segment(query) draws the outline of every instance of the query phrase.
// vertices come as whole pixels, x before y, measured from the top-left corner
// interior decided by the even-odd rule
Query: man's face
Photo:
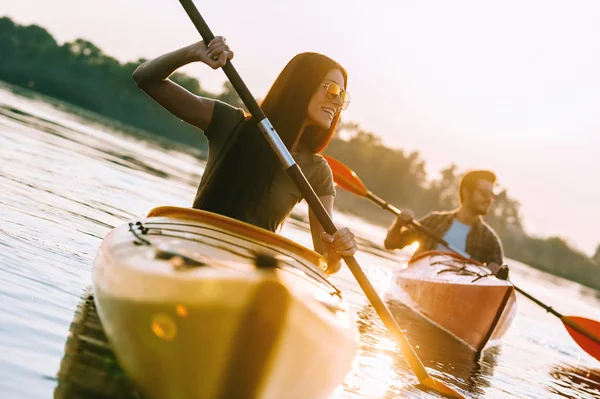
[[[495,198],[493,183],[484,179],[478,179],[474,187],[470,190],[467,189],[464,204],[474,213],[478,215],[486,215],[488,212]]]

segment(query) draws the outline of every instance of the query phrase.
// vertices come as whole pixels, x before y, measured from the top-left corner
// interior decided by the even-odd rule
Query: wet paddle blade
[[[440,393],[450,398],[465,399],[465,397],[453,389],[449,387],[440,381],[433,378],[434,377],[430,377],[420,382],[427,387]]]
[[[583,350],[598,360],[600,360],[600,322],[582,317],[572,316],[564,316],[562,320],[569,334]],[[577,330],[579,326],[580,331]]]
[[[332,170],[335,183],[343,189],[363,197],[367,196],[368,192],[367,188],[356,174],[344,164],[331,156],[323,155],[323,156],[327,161]]]

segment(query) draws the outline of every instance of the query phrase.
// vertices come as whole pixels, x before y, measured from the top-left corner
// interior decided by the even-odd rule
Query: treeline
[[[458,186],[463,172],[455,165],[451,165],[441,171],[437,177],[428,180],[425,170],[425,161],[421,159],[417,152],[406,153],[400,149],[392,149],[385,147],[377,136],[363,131],[355,124],[346,124],[342,126],[347,140],[333,140],[326,152],[337,158],[355,171],[371,191],[397,207],[411,209],[417,217],[421,217],[433,210],[451,210],[458,206]],[[559,237],[542,238],[530,236],[523,228],[520,204],[509,196],[506,189],[500,191],[490,213],[484,218],[498,233],[502,241],[506,256],[534,267],[600,290],[600,245],[592,258],[570,247],[566,241]],[[345,211],[359,213],[367,217],[369,221],[379,221],[387,224],[393,219],[375,205],[369,205],[368,200],[352,198],[344,193],[339,193],[336,202],[340,199]]]
[[[8,18],[0,18],[0,80],[40,92],[158,135],[202,149],[206,148],[206,138],[195,129],[174,117],[139,90],[131,77],[134,70],[143,60],[123,64],[105,54],[93,44],[82,39],[60,45],[46,30],[36,25],[20,26]],[[386,148],[375,134],[363,131],[355,122],[341,125],[348,139],[334,139],[326,151],[355,170],[371,191],[398,207],[412,209],[418,217],[432,210],[450,210],[458,205],[457,188],[461,173],[455,165],[451,165],[432,178],[427,177],[425,162],[417,152],[407,153],[399,149]],[[504,190],[499,194],[492,213],[485,218],[500,235],[507,256],[532,266],[600,290],[600,245],[592,259],[573,249],[560,237],[543,238],[531,237],[523,229],[519,203]],[[384,224],[390,223],[390,216],[366,201],[341,192],[338,196],[340,207]],[[225,84],[221,95],[204,91],[197,80],[177,72],[172,79],[195,94],[212,97],[242,107],[241,102],[229,83]]]
[[[145,95],[136,85],[132,78],[132,73],[144,60],[122,64],[88,41],[80,39],[60,45],[46,30],[36,25],[22,26],[14,23],[10,18],[0,18],[0,79],[16,85],[29,88],[109,117],[119,121],[168,138],[204,149],[206,148],[206,140],[202,134],[198,134],[198,130],[177,119]],[[242,105],[230,84],[225,84],[223,92],[219,94],[210,93],[202,89],[198,81],[183,74],[175,73],[171,79],[196,94],[212,97]]]

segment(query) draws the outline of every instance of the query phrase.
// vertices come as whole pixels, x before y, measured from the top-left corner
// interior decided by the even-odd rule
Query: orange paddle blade
[[[343,189],[363,197],[368,195],[368,190],[359,177],[354,172],[341,162],[331,156],[323,155],[323,156],[327,161],[332,170],[335,183]]]
[[[600,322],[582,317],[574,316],[565,316],[560,320],[562,320],[568,332],[571,336],[583,350],[598,360],[600,360]],[[578,328],[583,331],[577,331]]]

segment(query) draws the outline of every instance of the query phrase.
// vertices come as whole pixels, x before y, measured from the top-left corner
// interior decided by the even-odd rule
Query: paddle
[[[255,120],[259,121],[258,125],[288,174],[300,191],[321,225],[328,234],[333,234],[338,230],[329,215],[293,158],[260,107],[229,60],[228,61],[222,68],[232,85]],[[407,362],[421,383],[428,387],[446,395],[457,398],[464,398],[459,393],[429,375],[419,358],[387,308],[369,281],[354,256],[344,257],[345,262],[388,330],[394,337]],[[179,0],[183,7],[205,42],[208,43],[215,37],[191,0]]]
[[[559,313],[549,306],[540,301],[518,287],[511,282],[515,290],[545,309],[546,311],[559,318],[563,323],[567,331],[579,346],[586,352],[598,360],[600,360],[600,322],[576,316],[565,316]],[[336,159],[330,156],[324,156],[328,162],[333,172],[335,182],[340,187],[359,196],[365,197],[376,203],[385,209],[396,215],[400,215],[401,211],[368,190],[356,173]],[[413,219],[411,223],[416,229],[452,251],[468,259],[469,255],[453,247],[444,239],[433,233],[417,221]]]

